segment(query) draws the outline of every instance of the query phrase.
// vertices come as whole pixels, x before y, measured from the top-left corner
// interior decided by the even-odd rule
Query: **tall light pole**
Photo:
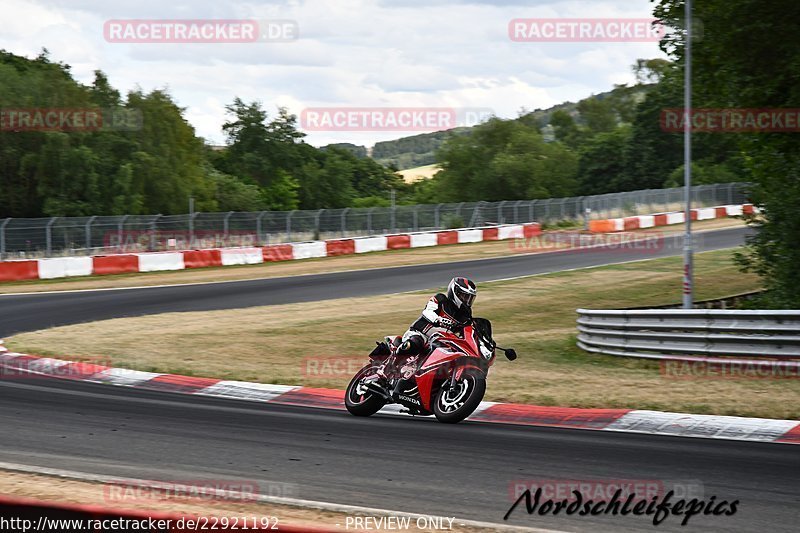
[[[685,225],[684,248],[683,297],[683,309],[689,309],[693,308],[693,253],[691,209],[691,180],[692,176],[691,165],[692,160],[691,141],[692,77],[692,0],[685,0],[685,27],[684,84],[684,168],[685,190]]]

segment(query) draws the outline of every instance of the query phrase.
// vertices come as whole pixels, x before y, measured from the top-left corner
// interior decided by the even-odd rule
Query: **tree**
[[[439,151],[438,156],[443,170],[433,178],[439,201],[491,201],[566,196],[574,193],[576,188],[577,157],[560,143],[546,143],[538,130],[514,120],[505,120],[494,118],[472,129],[471,135],[451,137]]]
[[[619,190],[622,181],[626,173],[625,160],[625,150],[631,138],[631,126],[622,126],[610,132],[598,134],[592,138],[582,147],[579,157],[579,195],[590,195],[603,194]]]
[[[704,23],[703,39],[694,43],[694,85],[698,107],[769,108],[800,108],[800,93],[797,74],[800,63],[800,48],[797,44],[797,36],[800,32],[800,4],[792,0],[707,0],[695,5],[695,17]],[[737,143],[748,178],[753,182],[752,198],[762,210],[762,214],[749,219],[760,228],[738,259],[743,268],[760,274],[769,290],[761,304],[779,308],[800,308],[800,219],[797,215],[797,206],[800,201],[800,140],[797,133],[744,133],[728,135]],[[679,0],[659,0],[654,15],[680,31],[683,14],[683,2]],[[682,65],[684,60],[684,34],[679,31],[663,42],[663,48]]]

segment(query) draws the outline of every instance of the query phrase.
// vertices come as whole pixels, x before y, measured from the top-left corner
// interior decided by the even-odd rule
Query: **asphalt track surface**
[[[656,529],[649,517],[528,516],[521,507],[512,514],[509,524],[572,531],[795,531],[800,493],[800,448],[787,445],[470,423],[448,426],[430,420],[378,416],[361,420],[342,412],[178,395],[40,378],[0,380],[0,461],[118,476],[161,480],[236,479],[289,484],[289,497],[501,523],[511,504],[510,488],[519,480],[618,480],[691,484],[706,499],[739,500],[739,511],[733,516],[696,516],[682,529],[679,517],[670,516]],[[489,260],[249,282],[129,290],[0,297],[0,331],[6,334],[50,325],[153,312],[227,308],[433,288],[455,272],[486,280],[644,258],[640,251],[631,257],[615,250],[578,253],[519,256]],[[742,230],[725,230],[703,235],[702,249],[728,248],[742,242]],[[648,257],[680,253],[680,246],[659,250]]]
[[[669,517],[655,529],[650,518],[641,516],[576,517],[527,515],[522,507],[511,515],[510,524],[573,531],[797,531],[799,455],[797,446],[787,445],[468,423],[451,426],[430,420],[389,417],[356,418],[342,412],[185,396],[88,384],[34,380],[6,382],[0,388],[0,423],[4,429],[0,438],[0,460],[115,476],[162,480],[237,479],[293,484],[287,494],[296,498],[499,522],[511,505],[510,486],[520,480],[673,480],[701,484],[705,499],[740,500],[738,513],[730,517],[696,516],[681,530],[678,517]]]

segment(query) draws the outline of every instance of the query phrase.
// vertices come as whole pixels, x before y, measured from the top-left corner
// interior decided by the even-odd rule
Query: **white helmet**
[[[449,282],[447,293],[447,297],[456,304],[456,306],[462,309],[467,308],[471,309],[477,295],[477,289],[475,283],[468,279],[463,277],[455,277]]]

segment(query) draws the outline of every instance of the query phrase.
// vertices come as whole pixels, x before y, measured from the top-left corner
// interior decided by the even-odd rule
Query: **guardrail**
[[[578,309],[578,346],[588,352],[609,355],[653,359],[683,359],[699,356],[714,358],[729,356],[756,358],[789,359],[800,358],[800,310],[775,311],[757,310],[656,309],[642,310],[598,310]]]

